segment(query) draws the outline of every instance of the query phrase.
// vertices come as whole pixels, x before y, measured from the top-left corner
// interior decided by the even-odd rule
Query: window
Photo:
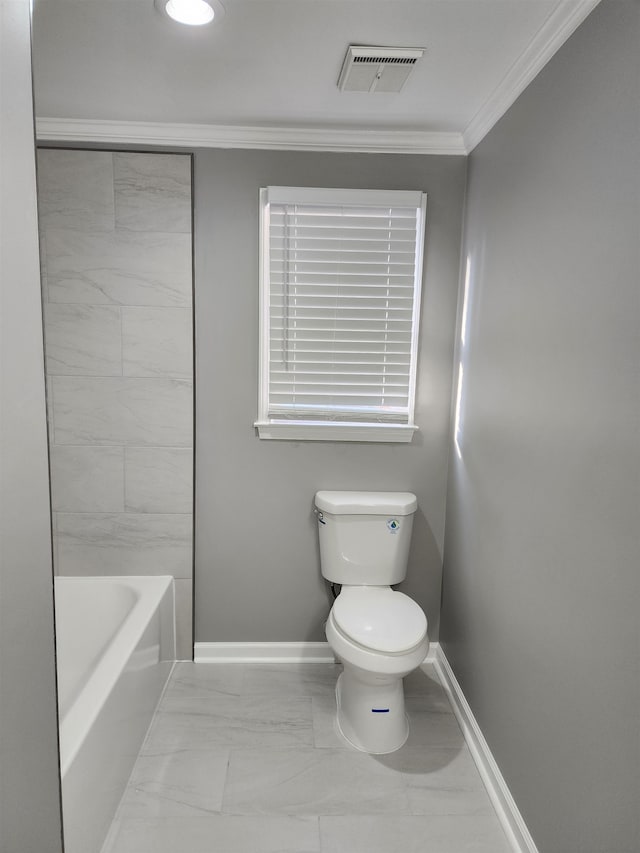
[[[418,192],[271,187],[261,190],[261,354],[259,415],[256,424],[260,438],[410,442],[416,426],[413,421],[426,194]]]

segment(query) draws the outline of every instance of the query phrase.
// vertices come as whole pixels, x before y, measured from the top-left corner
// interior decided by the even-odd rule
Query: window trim
[[[287,187],[265,187],[260,189],[259,238],[259,401],[258,419],[254,423],[259,439],[286,440],[381,442],[409,443],[419,428],[414,421],[421,300],[423,277],[427,194],[419,191],[404,191]],[[417,229],[409,384],[408,407],[408,423],[365,423],[341,421],[279,420],[268,417],[269,405],[269,314],[268,271],[270,267],[269,226],[269,202],[302,203],[356,204],[354,194],[364,197],[372,204],[379,202],[388,203],[389,195],[394,194],[394,205],[417,207],[420,221]],[[419,195],[420,205],[415,204]]]
[[[408,443],[412,440],[414,432],[420,428],[416,424],[393,424],[349,423],[339,423],[312,421],[256,421],[254,425],[258,431],[260,439],[335,441],[380,442]]]

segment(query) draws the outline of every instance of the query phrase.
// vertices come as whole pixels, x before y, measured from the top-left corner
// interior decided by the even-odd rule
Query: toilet
[[[414,514],[417,508],[416,495],[401,492],[318,491],[315,496],[322,575],[330,582],[341,585],[341,591],[335,600],[326,625],[327,640],[334,653],[344,666],[336,687],[338,729],[346,740],[357,749],[374,754],[394,752],[405,743],[410,730],[404,704],[403,678],[423,663],[428,651],[427,619],[421,607],[408,596],[390,588],[405,578]]]

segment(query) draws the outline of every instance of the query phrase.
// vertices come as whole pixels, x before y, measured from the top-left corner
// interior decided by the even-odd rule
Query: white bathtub
[[[55,581],[56,635],[60,729],[60,743],[65,849],[66,853],[99,853],[105,837],[175,658],[173,577],[57,577]]]

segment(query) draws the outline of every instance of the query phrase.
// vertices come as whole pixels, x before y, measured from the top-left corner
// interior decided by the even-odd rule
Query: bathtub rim
[[[64,583],[113,585],[119,583],[133,588],[139,596],[114,636],[114,642],[107,647],[86,682],[82,690],[63,718],[59,720],[60,771],[62,779],[72,765],[105,703],[106,699],[113,690],[142,637],[151,618],[158,609],[165,595],[170,591],[173,616],[175,622],[175,588],[174,577],[170,575],[138,576],[134,575],[102,576],[62,576],[54,577],[54,586],[58,586],[60,581]],[[173,641],[173,659],[175,662],[175,631]],[[59,662],[56,648],[56,672]]]

